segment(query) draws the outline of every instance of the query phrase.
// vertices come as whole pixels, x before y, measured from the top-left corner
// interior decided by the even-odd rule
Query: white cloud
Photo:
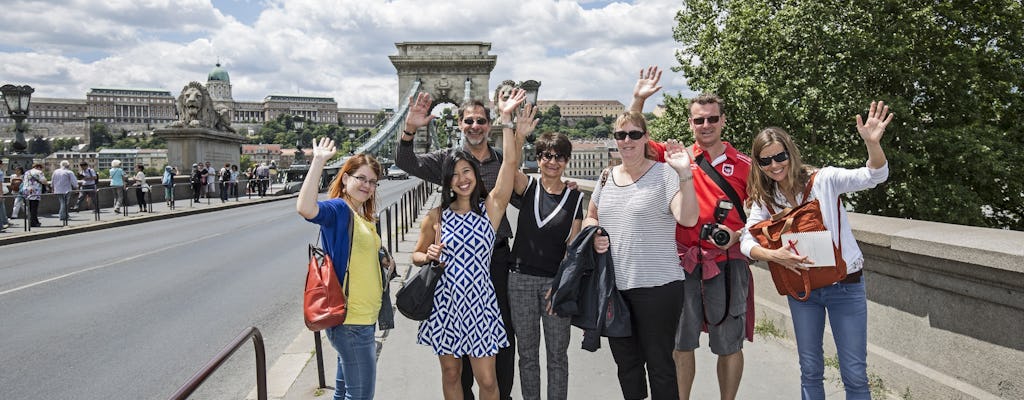
[[[398,96],[397,74],[387,57],[397,53],[394,42],[425,41],[488,41],[499,60],[491,78],[492,86],[504,79],[542,81],[541,99],[616,99],[628,103],[633,82],[641,67],[654,63],[666,69],[676,65],[672,29],[679,1],[643,0],[632,2],[533,0],[488,2],[456,0],[440,3],[409,0],[373,1],[272,0],[265,2],[219,2],[220,10],[207,0],[81,0],[55,6],[42,17],[24,1],[17,0],[5,17],[10,23],[0,26],[0,42],[12,47],[0,47],[0,71],[5,82],[35,85],[38,96],[82,98],[90,86],[162,88],[177,93],[189,80],[203,81],[218,57],[230,73],[235,100],[260,100],[268,94],[308,94],[334,97],[342,107],[395,107]],[[232,16],[232,7],[264,7],[249,26]],[[669,92],[684,90],[682,77],[668,70],[663,83]]]

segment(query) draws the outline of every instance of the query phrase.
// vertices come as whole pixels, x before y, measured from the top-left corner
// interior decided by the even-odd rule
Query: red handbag
[[[342,324],[345,320],[347,312],[348,282],[348,269],[346,268],[344,279],[344,289],[338,279],[331,257],[322,249],[313,245],[309,245],[309,259],[303,303],[303,310],[305,325],[312,331],[319,331]],[[349,235],[350,243],[349,256],[351,261],[353,221],[349,221]]]
[[[783,247],[781,236],[785,233],[826,231],[818,199],[807,202],[817,172],[810,177],[803,193],[804,203],[792,209],[787,208],[776,215],[771,205],[765,205],[772,214],[771,219],[762,221],[750,228],[750,232],[758,241],[761,246],[768,249],[777,249]],[[805,301],[809,298],[811,290],[832,285],[846,278],[847,270],[845,261],[842,257],[841,239],[838,246],[832,244],[837,265],[825,267],[813,267],[806,270],[801,270],[799,276],[780,264],[768,262],[772,278],[779,294],[788,295],[800,301]],[[841,229],[841,219],[836,224],[836,230]],[[841,204],[837,198],[837,211]]]

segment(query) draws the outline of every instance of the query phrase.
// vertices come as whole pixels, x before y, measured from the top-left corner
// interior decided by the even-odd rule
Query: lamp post
[[[354,131],[350,130],[349,131],[348,136],[349,140],[349,144],[348,146],[350,155],[353,155],[355,149],[353,148],[354,144],[355,136],[356,136]]]
[[[32,160],[32,154],[24,154],[28,147],[24,137],[25,129],[23,121],[28,117],[31,96],[35,89],[27,85],[19,86],[8,84],[0,87],[0,93],[2,93],[10,117],[15,120],[15,138],[12,144],[12,154],[9,158],[9,168],[12,170],[18,167],[23,167],[26,171],[31,168]]]
[[[519,82],[518,87],[526,91],[526,98],[523,105],[528,102],[536,107],[538,98],[539,88],[541,85],[541,81],[529,80]],[[527,138],[527,143],[531,144],[536,140],[535,134],[531,133]]]
[[[457,128],[454,128],[455,117],[451,113],[445,114],[445,121],[447,141],[447,148],[451,149],[453,146],[453,138],[455,135]]]

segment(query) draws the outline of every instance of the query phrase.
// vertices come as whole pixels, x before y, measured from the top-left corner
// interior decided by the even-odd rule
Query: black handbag
[[[420,321],[428,319],[433,309],[434,293],[443,271],[443,266],[435,261],[422,266],[418,272],[406,281],[402,288],[396,294],[396,306],[400,313],[411,320]],[[435,244],[439,243],[441,226],[439,213],[439,222],[435,231]]]

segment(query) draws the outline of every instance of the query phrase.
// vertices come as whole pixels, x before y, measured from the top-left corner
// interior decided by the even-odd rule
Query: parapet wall
[[[914,399],[1024,399],[1024,232],[990,229],[851,213],[850,224],[865,256],[865,279],[868,296],[869,339],[869,373],[880,379],[890,391]],[[777,294],[766,267],[761,262],[753,269],[757,302],[757,318],[774,320],[792,338],[787,299]],[[834,354],[830,330],[826,329],[825,352]],[[579,181],[580,189],[589,193],[593,190],[594,181]],[[793,368],[798,368],[794,353]]]

